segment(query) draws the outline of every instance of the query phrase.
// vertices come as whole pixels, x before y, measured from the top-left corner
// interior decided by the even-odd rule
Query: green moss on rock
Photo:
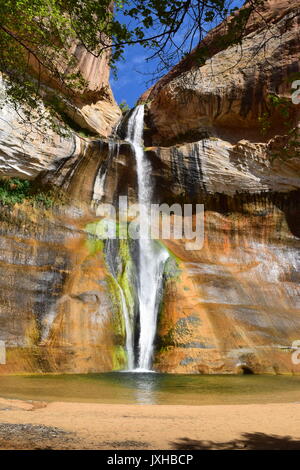
[[[135,267],[131,255],[129,243],[131,243],[127,239],[123,240],[120,240],[119,248],[119,252],[120,258],[122,262],[122,270],[118,277],[118,281],[120,286],[123,291],[128,310],[130,316],[133,317],[134,313],[135,301],[136,294],[135,296],[134,279],[134,273]]]
[[[114,348],[112,358],[112,369],[115,370],[120,370],[125,368],[127,363],[127,355],[125,350],[123,346],[117,344]]]
[[[112,275],[108,275],[106,279],[112,304],[113,315],[112,316],[112,325],[113,331],[115,338],[115,343],[124,346],[125,344],[125,334],[126,336],[125,327],[125,323],[123,315],[121,297],[119,287],[117,282]]]

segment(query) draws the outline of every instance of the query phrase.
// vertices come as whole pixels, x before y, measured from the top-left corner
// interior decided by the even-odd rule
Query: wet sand
[[[300,449],[300,403],[188,406],[190,405],[142,405],[56,402],[33,402],[0,398],[0,449],[110,449],[114,450],[127,449],[183,449],[187,450],[198,449]]]

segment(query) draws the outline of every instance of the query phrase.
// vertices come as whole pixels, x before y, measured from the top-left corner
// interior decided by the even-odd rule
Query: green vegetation
[[[281,142],[279,149],[271,152],[271,156],[272,160],[279,157],[286,158],[298,157],[300,150],[300,139],[298,127],[295,124],[295,107],[290,99],[273,94],[268,95],[268,108],[258,119],[262,135],[266,135],[273,126],[274,116],[280,117],[282,123],[285,128],[286,137],[284,141]]]
[[[269,108],[267,111],[263,112],[261,116],[258,118],[261,128],[261,133],[265,135],[272,126],[272,116],[276,111],[278,115],[282,118],[282,122],[288,132],[290,132],[293,128],[293,104],[289,98],[281,97],[275,94],[271,94],[267,96]]]
[[[119,254],[122,264],[121,272],[118,277],[118,281],[121,288],[122,288],[127,306],[128,312],[132,319],[134,315],[135,297],[134,276],[135,268],[130,251],[130,241],[126,239],[122,240],[119,240]]]
[[[262,135],[265,135],[270,129],[271,128],[270,115],[268,112],[263,112],[258,118],[258,122],[260,127],[260,131]]]
[[[132,268],[132,263],[128,244],[128,240],[119,240],[120,244],[119,255],[122,262],[120,272],[117,279],[111,274],[106,275],[106,283],[108,288],[112,309],[111,326],[114,336],[114,347],[112,352],[113,370],[119,370],[125,368],[127,361],[127,354],[125,348],[125,340],[126,336],[125,327],[125,322],[122,307],[122,300],[120,291],[120,287],[122,288],[127,305],[129,314],[133,314],[134,304],[134,293],[132,285],[130,281],[130,275]],[[107,222],[105,218],[86,225],[85,230],[88,234],[88,238],[86,241],[86,245],[91,256],[104,251]],[[120,224],[116,224],[115,229],[118,234],[120,229]]]
[[[179,280],[181,272],[181,270],[179,267],[178,261],[174,255],[169,252],[170,256],[169,257],[166,261],[164,271],[164,275],[166,280]]]
[[[121,110],[123,115],[127,113],[130,109],[129,105],[127,104],[126,100],[122,100],[121,104],[120,102],[119,105],[119,106]]]
[[[27,202],[33,205],[45,207],[47,209],[51,208],[56,203],[64,203],[64,196],[59,195],[59,190],[55,192],[53,188],[37,188],[35,181],[24,180],[17,178],[4,179],[0,180],[0,204],[7,206],[12,206],[16,204],[20,204]]]
[[[111,322],[116,345],[113,356],[113,369],[117,370],[125,366],[127,361],[126,352],[124,348],[126,335],[125,330],[125,322],[120,289],[122,289],[129,314],[132,319],[134,315],[135,301],[134,272],[135,268],[130,251],[130,240],[126,239],[119,239],[119,246],[118,257],[119,261],[118,272],[115,277],[110,273],[106,278],[106,280],[112,304],[112,317]],[[107,219],[100,219],[102,220],[89,223],[85,228],[89,236],[85,243],[91,256],[96,255],[99,251],[103,252],[105,245]],[[115,225],[116,237],[122,232],[127,232],[127,224],[119,223]],[[109,266],[107,266],[108,271],[109,273]]]
[[[86,225],[85,230],[88,234],[88,237],[86,241],[86,245],[90,255],[92,256],[98,253],[98,252],[102,252],[104,247],[104,241],[103,241],[105,230],[105,220],[102,220],[98,221],[92,222]]]
[[[90,237],[86,240],[86,246],[88,250],[89,254],[89,255],[93,256],[100,252],[104,251],[103,250],[104,245],[103,240],[100,240],[96,238]]]
[[[122,303],[120,291],[119,287],[116,280],[112,275],[107,275],[106,280],[109,290],[113,308],[112,327],[114,332],[115,338],[115,343],[123,346],[125,343],[125,323],[122,310]]]
[[[25,199],[29,196],[30,181],[25,180],[21,180],[17,178],[12,178],[8,180],[0,180],[0,200],[3,205],[13,205],[17,203],[23,203]]]
[[[279,113],[284,119],[284,124],[288,126],[292,123],[289,122],[290,116],[290,110],[291,104],[290,99],[288,99],[284,97],[278,97],[280,96],[274,94],[270,94],[268,97],[270,101],[271,105],[274,109],[278,109]]]

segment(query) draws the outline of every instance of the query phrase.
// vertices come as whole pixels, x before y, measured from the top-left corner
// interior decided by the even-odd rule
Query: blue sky
[[[133,107],[140,96],[151,84],[147,86],[147,82],[150,80],[151,76],[146,76],[143,74],[152,72],[155,68],[155,64],[154,60],[151,64],[146,64],[146,59],[150,53],[146,49],[139,45],[132,46],[127,46],[125,50],[124,61],[122,61],[117,64],[118,76],[116,80],[111,76],[111,84],[116,101],[119,103],[124,100],[127,102],[130,107]]]
[[[152,85],[153,72],[155,72],[157,65],[157,60],[153,60],[147,64],[146,59],[152,52],[139,45],[135,45],[133,46],[127,46],[125,50],[124,59],[117,64],[118,75],[117,79],[112,78],[110,80],[112,88],[116,101],[119,103],[125,100],[131,108],[134,106],[137,100],[141,95],[145,91]],[[232,0],[231,7],[240,6],[245,2],[241,0]],[[183,33],[179,31],[178,36],[182,35]],[[197,40],[195,37],[194,45],[196,45]],[[213,23],[211,27],[216,26]]]

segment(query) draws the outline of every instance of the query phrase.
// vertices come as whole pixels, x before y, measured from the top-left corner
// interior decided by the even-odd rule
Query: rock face
[[[199,250],[187,250],[184,240],[161,240],[171,253],[164,274],[164,288],[159,311],[154,359],[154,370],[172,373],[298,373],[300,366],[292,362],[292,342],[300,339],[299,269],[300,225],[300,161],[297,132],[289,135],[287,130],[299,127],[299,105],[291,104],[291,79],[299,70],[299,7],[295,1],[283,2],[271,1],[249,19],[246,36],[241,45],[217,48],[214,41],[223,30],[223,24],[205,38],[212,54],[203,65],[196,64],[194,53],[161,80],[143,98],[146,102],[145,151],[151,165],[155,203],[204,203],[205,214],[203,247]],[[96,214],[100,202],[117,203],[118,196],[127,195],[132,203],[137,201],[137,179],[135,162],[130,143],[112,138],[84,139],[75,134],[65,138],[54,135],[44,143],[35,132],[23,141],[24,131],[8,125],[16,117],[6,109],[0,148],[2,176],[24,176],[43,188],[55,188],[53,209],[28,201],[12,206],[1,206],[0,263],[1,283],[0,337],[7,345],[7,365],[0,365],[0,372],[93,372],[126,368],[124,317],[119,290],[122,285],[130,315],[137,315],[134,274],[137,255],[135,248],[123,241],[115,242],[110,251],[101,238],[102,222]],[[91,88],[73,102],[77,113],[98,105],[90,102],[92,96],[100,97],[107,76],[94,74],[93,60],[81,55],[76,47]],[[109,115],[111,109],[108,98],[104,98]],[[280,101],[273,106],[270,94]]]
[[[60,73],[76,74],[79,72],[85,83],[84,87],[80,88],[67,88],[63,86],[59,80],[53,78],[45,67],[41,67],[36,58],[31,54],[28,59],[33,74],[38,75],[46,94],[59,93],[64,111],[78,126],[91,132],[106,137],[111,133],[113,127],[121,116],[121,112],[113,97],[109,82],[110,69],[109,64],[109,52],[96,56],[86,50],[79,40],[74,40],[70,46],[69,51],[69,56],[74,58],[74,65],[64,63],[64,58],[60,64]]]
[[[284,154],[273,159],[270,150],[270,143],[252,142],[243,139],[234,145],[219,138],[206,138],[197,142],[168,147],[156,147],[148,148],[148,155],[157,171],[157,183],[160,193],[164,193],[164,187],[176,197],[183,193],[188,199],[199,198],[204,192],[211,194],[219,193],[232,196],[238,192],[242,192],[256,194],[262,192],[285,192],[299,189],[300,183],[300,159],[296,156],[287,159]],[[168,188],[167,183],[172,178],[172,186]]]
[[[78,158],[84,145],[84,141],[73,132],[65,137],[59,135],[49,128],[45,131],[27,123],[25,118],[20,117],[20,112],[11,107],[5,100],[5,90],[1,81],[1,115],[0,138],[0,177],[16,177],[31,179],[37,177],[42,171],[54,169],[59,161],[73,156]]]
[[[203,247],[200,251],[187,251],[181,241],[176,240],[166,242],[169,249],[177,257],[178,271],[173,278],[167,279],[158,329],[156,361],[156,368],[164,372],[237,373],[244,368],[255,373],[298,372],[300,367],[291,362],[291,345],[298,338],[300,329],[299,280],[299,238],[292,234],[287,222],[286,208],[290,212],[294,206],[293,217],[299,217],[299,192],[297,197],[291,194],[285,203],[261,197],[247,199],[239,196],[230,200],[213,201],[215,208],[207,200],[205,216],[205,237]]]
[[[108,173],[104,188],[107,202],[113,202],[118,193],[128,193],[128,169],[132,164],[132,156],[128,144],[119,144],[117,153],[111,153],[108,140],[89,141],[74,136],[74,148],[70,154],[46,163],[44,168],[31,168],[30,152],[39,148],[35,143],[28,149],[28,160],[22,159],[24,167],[10,169],[6,159],[2,174],[6,176],[26,176],[26,179],[34,178],[33,184],[43,189],[46,197],[53,201],[53,207],[49,207],[40,200],[34,201],[25,199],[23,203],[6,206],[1,203],[0,224],[0,276],[1,280],[0,339],[6,343],[7,363],[0,366],[0,373],[33,372],[94,372],[126,369],[125,334],[122,306],[117,286],[106,258],[103,241],[99,240],[93,229],[96,217],[92,202],[95,195],[95,179],[103,166],[107,168]],[[40,150],[44,156],[47,146],[41,144]],[[133,193],[136,183],[133,175],[131,183]]]
[[[0,137],[0,176],[17,176],[30,179],[36,177],[42,172],[55,169],[61,162],[74,157],[78,159],[85,147],[85,140],[72,130],[67,127],[64,121],[59,122],[58,126],[65,130],[60,135],[49,126],[46,110],[44,119],[33,118],[29,124],[22,109],[15,109],[7,100],[5,96],[5,84],[0,76],[0,98],[1,114]],[[75,64],[71,72],[80,72],[85,81],[85,88],[78,90],[65,90],[42,69],[40,79],[42,93],[58,95],[64,115],[62,115],[64,120],[68,119],[68,124],[77,130],[107,137],[111,134],[113,128],[121,116],[121,112],[114,99],[109,83],[109,57],[104,54],[99,57],[92,56],[78,41],[72,45],[69,53],[75,57]],[[39,68],[32,57],[30,63],[33,71]]]
[[[26,122],[20,109],[16,110],[5,100],[5,86],[1,79],[0,170],[0,178],[16,177],[32,181],[46,193],[50,186],[58,189],[55,203],[55,210],[45,207],[41,201],[36,203],[26,201],[22,204],[4,206],[1,200],[0,270],[1,276],[0,338],[5,341],[7,350],[7,364],[1,366],[1,373],[66,371],[88,372],[123,368],[127,364],[124,352],[124,332],[120,307],[113,299],[111,292],[111,276],[105,263],[103,251],[86,231],[86,226],[95,216],[90,209],[94,180],[102,160],[107,156],[108,144],[103,141],[103,151],[98,151],[99,145],[71,130],[61,135],[48,127],[45,119],[46,128]],[[76,43],[70,52],[78,59],[74,71],[80,70],[86,81],[86,88],[70,96],[43,72],[41,77],[42,85],[47,87],[47,92],[59,94],[65,112],[78,127],[105,136],[109,135],[121,114],[109,86],[109,74],[108,57],[95,58]],[[68,201],[64,204],[61,199],[66,197]]]
[[[111,276],[107,268],[99,242],[87,234],[85,229],[89,219],[83,209],[78,207],[76,212],[66,207],[55,213],[27,205],[12,210],[1,210],[1,221],[0,255],[1,261],[1,314],[0,321],[1,339],[5,341],[7,354],[7,364],[1,366],[1,373],[30,372],[93,372],[123,368],[127,365],[124,353],[124,332],[120,307],[113,299],[111,287]]]

